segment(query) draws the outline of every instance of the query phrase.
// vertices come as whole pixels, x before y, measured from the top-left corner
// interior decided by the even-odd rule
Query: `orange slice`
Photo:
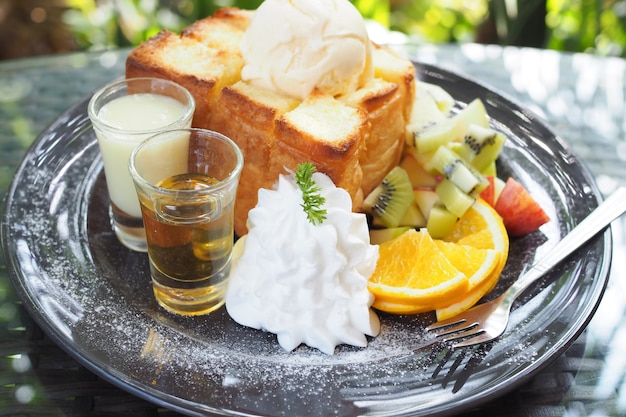
[[[369,281],[368,288],[373,293],[380,306],[380,302],[407,304],[418,306],[442,307],[450,304],[448,300],[466,293],[469,288],[469,281],[467,276],[461,272],[447,259],[427,232],[411,229],[395,239],[382,243],[379,248],[379,258],[376,268]]]
[[[436,243],[439,248],[446,257],[455,267],[469,278],[469,289],[470,291],[484,281],[500,264],[500,253],[494,249],[485,249],[467,245],[437,240]]]
[[[435,308],[430,305],[424,306],[412,304],[407,304],[397,301],[391,301],[381,300],[376,298],[372,306],[378,310],[394,314],[405,315],[410,315],[414,314],[423,313],[435,310]]]
[[[449,242],[472,246],[476,248],[491,249],[495,249],[500,255],[499,265],[496,269],[498,277],[502,271],[508,258],[509,244],[509,238],[501,216],[488,204],[483,200],[478,198],[475,202],[459,220],[455,225],[452,231],[443,240]]]
[[[483,200],[479,198],[457,223],[449,235],[445,237],[443,241],[453,242],[459,245],[466,245],[484,249],[493,249],[498,255],[498,261],[492,270],[481,278],[479,274],[473,276],[470,280],[470,289],[463,299],[457,300],[448,306],[436,310],[437,320],[443,320],[454,316],[470,308],[495,287],[508,258],[509,242],[507,231],[499,214]]]
[[[426,231],[410,230],[394,240],[380,244],[379,259],[376,269],[369,282],[369,288],[375,297],[373,307],[393,314],[415,314],[435,310],[439,319],[451,317],[471,307],[495,286],[508,257],[508,236],[500,216],[484,200],[478,199],[475,203],[457,223],[449,235],[443,240],[432,240]]]
[[[471,290],[462,298],[447,307],[436,309],[437,320],[444,320],[455,316],[472,307],[486,294],[490,292],[497,283],[501,274],[495,270],[478,285]]]
[[[380,310],[397,314],[413,314],[426,312],[434,310],[438,312],[456,311],[466,305],[472,305],[481,298],[485,291],[490,290],[498,279],[499,275],[492,273],[499,267],[500,253],[493,249],[484,249],[438,240],[434,240],[435,244],[444,255],[457,269],[468,277],[469,281],[468,291],[457,295],[450,293],[443,302],[448,305],[438,308],[432,305],[422,305],[406,300],[386,300],[376,299],[373,306]]]
[[[443,240],[445,241],[458,243],[486,249],[494,249],[502,253],[508,254],[508,248],[509,244],[508,235],[501,217],[496,211],[483,200],[478,198],[475,202],[458,221],[452,230]]]

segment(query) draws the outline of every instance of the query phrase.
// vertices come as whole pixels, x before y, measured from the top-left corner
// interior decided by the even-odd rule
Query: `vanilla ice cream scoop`
[[[314,90],[334,96],[354,91],[373,76],[371,45],[362,16],[348,0],[265,0],[256,11],[240,45],[244,61],[241,79],[253,85],[273,90],[304,101]]]

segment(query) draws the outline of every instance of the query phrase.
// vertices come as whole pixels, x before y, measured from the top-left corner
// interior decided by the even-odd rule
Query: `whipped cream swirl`
[[[376,336],[380,328],[379,319],[371,308],[373,297],[367,288],[367,280],[374,271],[378,257],[378,246],[370,244],[365,215],[352,212],[350,195],[344,190],[336,187],[330,178],[321,173],[314,173],[313,178],[326,200],[324,207],[327,211],[327,218],[319,225],[311,225],[302,207],[302,193],[293,175],[281,175],[274,190],[260,189],[258,205],[249,212],[247,235],[238,241],[236,251],[242,251],[234,260],[226,297],[226,308],[231,317],[239,324],[275,333],[279,343],[285,350],[291,351],[303,343],[327,354],[333,354],[337,344],[348,344],[361,347],[367,346],[367,336]]]

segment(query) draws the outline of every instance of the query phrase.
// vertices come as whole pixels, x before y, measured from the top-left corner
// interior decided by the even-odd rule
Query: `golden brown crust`
[[[132,50],[126,61],[126,78],[147,77],[165,78],[176,82],[187,88],[194,97],[196,104],[193,123],[195,127],[202,127],[210,125],[211,110],[216,104],[215,98],[223,86],[238,80],[242,63],[232,59],[233,67],[224,66],[219,68],[211,63],[222,60],[220,51],[209,48],[193,39],[180,36],[164,30]],[[189,56],[193,57],[194,63],[190,65]]]
[[[404,137],[398,133],[405,130],[406,122],[403,113],[405,102],[398,85],[381,79],[375,78],[361,89],[343,98],[349,105],[362,109],[367,116],[367,128],[365,134],[365,145],[361,151],[360,158],[360,165],[363,171],[363,178],[361,184],[362,191],[365,196],[374,189],[382,180],[392,167],[398,164],[402,153]]]
[[[341,163],[341,161],[353,158],[360,148],[364,139],[362,130],[366,121],[366,116],[360,109],[351,107],[331,97],[322,96],[308,99],[291,111],[283,114],[276,119],[276,134],[279,140],[298,150],[305,155],[309,155],[312,160],[319,161],[329,160],[329,163]]]
[[[193,23],[178,35],[164,30],[133,50],[127,60],[126,77],[151,76],[170,79],[188,88],[197,102],[193,125],[221,132],[230,137],[240,146],[244,155],[244,164],[237,196],[235,219],[236,234],[246,234],[247,212],[256,205],[259,188],[271,188],[281,173],[295,169],[300,162],[310,161],[332,178],[336,185],[347,190],[352,197],[354,210],[359,210],[364,195],[370,192],[399,161],[405,139],[406,125],[411,111],[414,83],[414,69],[409,61],[384,48],[374,45],[373,62],[376,77],[356,92],[340,97],[332,97],[314,94],[303,102],[242,82],[240,78],[243,61],[238,44],[254,12],[227,7],[217,11],[214,15]]]
[[[190,25],[181,32],[181,37],[188,37],[196,40],[211,48],[237,54],[239,53],[239,43],[244,32],[250,22],[253,12],[251,11],[233,8],[220,9],[213,15],[197,21]]]

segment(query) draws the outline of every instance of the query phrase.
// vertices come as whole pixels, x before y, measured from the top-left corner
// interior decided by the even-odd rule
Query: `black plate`
[[[164,313],[152,298],[147,255],[128,251],[117,242],[108,222],[107,195],[98,147],[86,115],[87,98],[59,117],[35,142],[18,170],[8,196],[2,227],[2,239],[12,280],[22,300],[39,325],[62,347],[91,370],[136,395],[187,414],[250,415],[397,415],[449,415],[514,389],[560,354],[584,329],[598,305],[607,282],[611,250],[610,232],[600,235],[529,290],[517,302],[508,331],[497,341],[477,347],[453,351],[443,344],[427,346],[423,328],[435,319],[433,315],[395,316],[381,314],[382,332],[364,349],[342,346],[331,357],[304,346],[289,354],[280,349],[274,335],[239,326],[229,318],[224,309],[206,317],[184,318]],[[600,195],[588,170],[572,153],[568,146],[535,116],[485,86],[431,66],[417,65],[419,79],[439,84],[463,104],[479,96],[486,105],[492,124],[510,137],[499,161],[500,177],[513,176],[526,186],[553,220],[538,232],[512,241],[509,260],[498,287],[487,298],[498,295],[537,258],[549,251],[557,241],[598,205]]]

